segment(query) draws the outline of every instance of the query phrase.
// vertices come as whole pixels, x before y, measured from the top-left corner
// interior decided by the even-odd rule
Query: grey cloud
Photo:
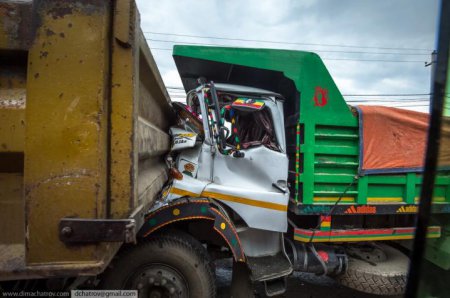
[[[229,0],[176,1],[172,0],[158,1],[138,0],[143,31],[148,31],[208,36],[217,36],[253,39],[329,44],[433,49],[434,45],[438,0],[381,0],[377,1],[367,0],[278,0],[249,0],[245,1]],[[429,69],[423,66],[424,61],[430,60],[428,51],[411,51],[377,50],[381,52],[421,53],[427,55],[413,56],[383,55],[348,53],[318,53],[324,58],[399,60],[415,60],[423,62],[410,63],[339,61],[324,60],[343,93],[420,93],[429,90]],[[305,46],[193,38],[146,34],[148,38],[174,41],[178,43],[191,42],[235,46],[280,48],[315,51],[322,50],[360,51],[378,51],[375,49]],[[164,78],[170,76],[172,82],[175,67],[169,50],[152,50]],[[149,41],[151,48],[171,48],[174,43],[170,42]]]

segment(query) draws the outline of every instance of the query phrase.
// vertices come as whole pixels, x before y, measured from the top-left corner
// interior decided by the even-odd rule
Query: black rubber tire
[[[120,253],[103,275],[101,279],[100,287],[103,289],[129,289],[128,282],[135,274],[144,268],[156,264],[163,264],[175,269],[183,278],[188,288],[188,297],[210,298],[216,296],[216,291],[214,273],[209,256],[205,248],[193,237],[185,233],[178,231],[169,231],[165,233],[153,236],[144,242],[129,248]]]
[[[348,287],[363,292],[378,295],[403,295],[406,288],[409,261],[408,257],[398,250],[387,245],[380,245],[387,256],[387,260],[385,262],[377,263],[375,266],[365,261],[349,257],[349,261],[347,271],[344,273],[335,277],[336,280],[341,284]]]

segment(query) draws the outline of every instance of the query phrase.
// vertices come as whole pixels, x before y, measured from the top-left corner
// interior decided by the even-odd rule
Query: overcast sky
[[[172,44],[183,44],[194,43],[230,46],[276,48],[301,50],[317,52],[321,56],[339,88],[344,95],[364,94],[420,94],[429,93],[430,77],[430,67],[424,67],[424,63],[430,61],[430,55],[435,46],[435,33],[438,11],[438,0],[247,0],[166,0],[162,1],[148,0],[137,0],[141,16],[141,25],[165,83],[168,87],[182,86],[171,55]],[[409,106],[416,110],[427,111],[427,95],[391,97],[385,96],[344,96],[348,101],[365,100],[391,106]],[[281,42],[279,43],[256,42],[170,35],[168,34],[189,35],[238,39],[248,39]],[[179,97],[180,92],[170,88],[170,94],[175,98]],[[298,45],[286,44],[282,42],[320,45]],[[381,61],[356,61],[358,60],[383,60]]]

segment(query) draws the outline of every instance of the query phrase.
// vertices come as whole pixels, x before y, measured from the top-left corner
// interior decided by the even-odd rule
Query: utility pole
[[[430,83],[430,100],[429,111],[431,114],[431,101],[432,95],[431,95],[433,83],[434,81],[434,75],[436,66],[437,54],[436,50],[433,50],[432,54],[431,52],[431,61],[429,62],[425,62],[425,67],[431,66]]]

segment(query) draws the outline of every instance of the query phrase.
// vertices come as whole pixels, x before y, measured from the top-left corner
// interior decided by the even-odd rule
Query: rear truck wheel
[[[102,279],[101,286],[105,289],[137,289],[140,297],[162,298],[167,297],[178,297],[182,298],[193,297],[206,298],[215,297],[215,279],[208,255],[204,247],[196,239],[189,235],[178,231],[170,231],[163,234],[152,236],[144,242],[123,252],[114,260]]]
[[[346,272],[335,277],[338,282],[347,287],[367,293],[379,295],[400,295],[404,294],[406,286],[409,263],[409,258],[398,250],[385,244],[378,244],[376,245],[369,245],[351,246],[345,249],[348,255],[348,266]]]

